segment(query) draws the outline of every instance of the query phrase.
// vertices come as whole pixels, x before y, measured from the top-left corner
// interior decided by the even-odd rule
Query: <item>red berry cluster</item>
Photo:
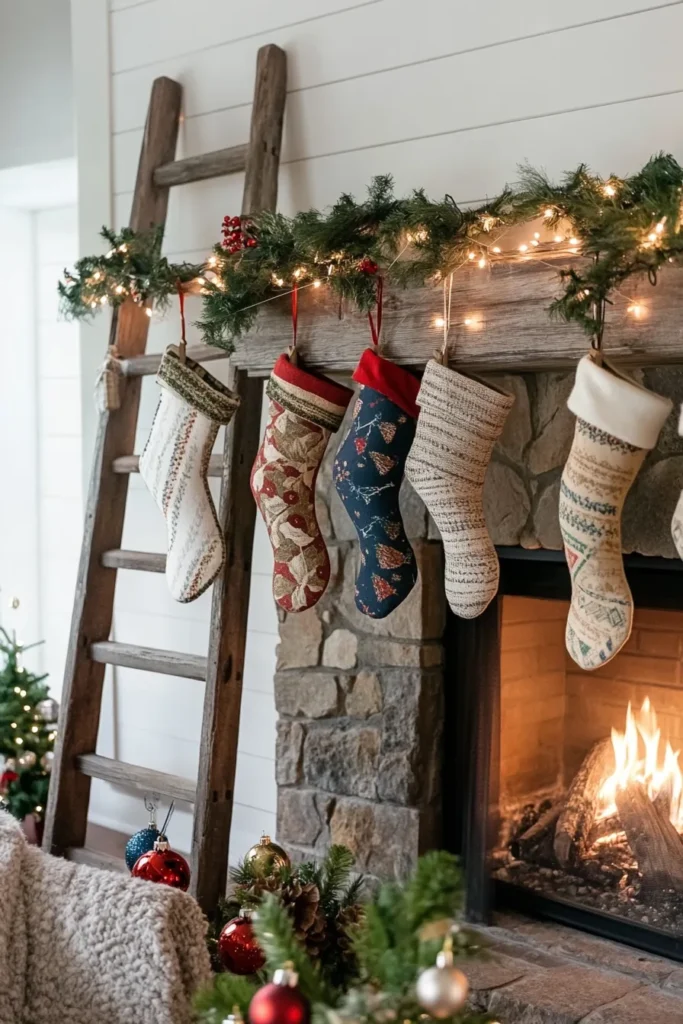
[[[257,246],[257,240],[249,233],[250,223],[247,218],[243,218],[239,216],[227,216],[223,218],[222,228],[223,240],[221,244],[231,255],[245,248],[253,248]]]
[[[375,261],[368,257],[366,257],[358,264],[358,269],[363,273],[370,275],[376,274],[378,270],[378,265]]]

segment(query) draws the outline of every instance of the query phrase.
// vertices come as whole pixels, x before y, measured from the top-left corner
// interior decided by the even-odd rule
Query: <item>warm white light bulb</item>
[[[146,316],[150,318],[152,317],[153,313],[152,309],[150,307],[146,307],[145,312]]]
[[[31,729],[32,733],[38,733],[39,730],[37,726],[33,726]]]
[[[318,288],[322,285],[321,284],[320,280],[317,279],[313,281],[313,287],[317,289]]]
[[[492,252],[495,254],[500,254],[501,252],[501,248],[497,246],[495,246],[492,248]]]
[[[604,195],[610,198],[616,196],[616,188],[610,184],[606,184],[603,189]]]
[[[124,243],[119,246],[118,252],[122,253],[126,253],[127,251],[127,245]]]
[[[535,232],[534,234],[534,238],[538,240],[541,237],[539,232]]]
[[[554,238],[554,242],[557,244],[562,243],[564,240],[563,236],[557,234]]]
[[[648,241],[651,242],[655,242],[657,239],[657,234],[653,232],[651,232],[648,236]]]
[[[15,739],[15,743],[18,745],[23,745],[24,740],[20,737],[16,737]]]
[[[196,278],[196,283],[200,286],[204,286],[206,283],[206,279],[200,276]]]
[[[548,219],[552,218],[554,216],[554,212],[552,208],[547,208],[544,213],[544,218]]]
[[[31,709],[30,705],[25,705],[24,704],[23,709],[25,712],[29,712]]]
[[[519,246],[519,252],[525,253],[528,249],[528,246],[525,244],[523,244]]]
[[[468,327],[473,326],[474,322],[474,320],[470,317],[466,317],[464,320],[464,325]]]
[[[115,290],[116,294],[120,294],[119,295],[124,293],[125,289],[122,285],[118,285]]]
[[[577,246],[579,245],[579,241],[577,238],[573,237],[569,239],[569,244],[573,246]]]
[[[209,266],[214,267],[217,265],[217,256],[213,255],[209,257],[207,261]]]
[[[473,251],[469,252],[468,257],[469,260],[472,261],[474,260],[476,256],[475,252],[471,252]]]
[[[535,238],[531,240],[531,245],[535,247],[536,247],[539,245],[539,241]]]
[[[478,265],[480,269],[484,269],[486,267],[487,263],[486,259],[482,257],[478,262]]]
[[[106,305],[108,301],[107,296],[102,296],[100,299],[100,304],[102,305]]]
[[[445,326],[445,322],[444,318],[440,316],[436,316],[433,321],[435,328],[442,328]]]

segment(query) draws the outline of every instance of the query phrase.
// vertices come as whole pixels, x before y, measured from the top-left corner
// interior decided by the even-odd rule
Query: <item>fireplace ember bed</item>
[[[628,644],[611,662],[591,673],[578,668],[564,649],[564,630],[570,596],[569,574],[561,552],[501,549],[501,589],[498,597],[480,619],[467,622],[450,617],[447,630],[447,729],[458,738],[444,767],[445,816],[449,846],[463,854],[468,876],[467,910],[471,920],[488,923],[494,910],[507,908],[558,921],[683,961],[683,563],[631,555],[624,560],[636,607],[633,632]]]

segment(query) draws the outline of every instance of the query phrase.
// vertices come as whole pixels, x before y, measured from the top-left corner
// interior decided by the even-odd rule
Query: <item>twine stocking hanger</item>
[[[186,350],[187,346],[186,333],[185,304],[185,298],[182,283],[179,279],[177,283],[177,288],[179,299],[180,316],[181,326],[181,338],[179,346],[179,359],[183,365],[186,361]]]
[[[298,351],[297,346],[298,324],[298,285],[295,285],[291,292],[291,308],[292,330],[292,344],[289,350],[289,356],[290,362],[294,365],[298,365]]]
[[[376,317],[373,317],[372,311],[368,311],[368,318],[373,345],[379,355],[381,340],[383,308],[383,279],[381,275],[377,277],[376,294]]]
[[[443,279],[443,341],[441,349],[436,351],[434,355],[435,360],[443,365],[448,365],[448,351],[449,335],[451,324],[451,312],[453,277],[453,272],[451,272],[447,279]]]

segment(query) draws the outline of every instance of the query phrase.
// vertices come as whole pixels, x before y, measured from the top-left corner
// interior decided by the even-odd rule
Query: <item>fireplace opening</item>
[[[467,910],[471,920],[490,921],[492,910],[509,908],[549,918],[683,961],[683,563],[636,556],[626,558],[627,575],[636,605],[631,639],[611,661],[590,673],[578,667],[566,652],[564,636],[571,592],[568,570],[560,553],[508,549],[501,553],[501,592],[481,618],[467,622],[451,618],[446,631],[447,677],[454,683],[446,708],[456,742],[444,763],[445,823],[449,847],[463,854],[468,877]]]
[[[681,671],[683,649],[683,611],[636,609],[631,639],[611,662],[591,673],[578,668],[565,651],[564,631],[569,602],[506,595],[502,600],[500,686],[499,836],[492,854],[492,877],[545,896],[565,899],[583,907],[677,935],[683,934],[683,779],[680,762],[683,739],[683,694]]]

